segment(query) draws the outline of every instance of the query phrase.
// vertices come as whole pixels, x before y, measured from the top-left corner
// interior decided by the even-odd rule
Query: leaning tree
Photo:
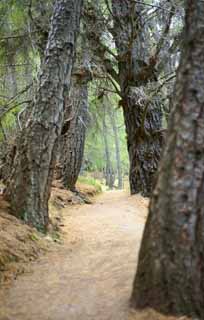
[[[132,295],[132,306],[138,308],[152,307],[162,312],[183,315],[195,316],[200,319],[204,319],[204,203],[203,199],[204,189],[204,53],[204,6],[202,0],[188,0],[186,6],[186,18],[184,38],[184,45],[174,93],[174,98],[170,120],[167,143],[160,169],[157,184],[151,201],[149,214],[143,237],[139,258],[139,262]]]
[[[76,39],[79,28],[82,4],[83,0],[57,0],[55,4],[49,32],[47,45],[39,76],[39,83],[35,98],[33,99],[32,111],[23,130],[20,135],[15,156],[13,160],[13,168],[10,179],[8,180],[7,195],[10,199],[13,211],[17,216],[21,217],[27,222],[44,231],[49,221],[48,210],[48,201],[50,194],[51,183],[55,164],[56,150],[56,142],[61,132],[64,115],[64,95],[69,89],[72,69],[75,53]]]

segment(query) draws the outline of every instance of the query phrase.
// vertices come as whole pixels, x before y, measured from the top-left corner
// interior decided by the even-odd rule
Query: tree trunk
[[[132,295],[132,306],[139,308],[151,307],[165,313],[192,316],[204,320],[204,207],[203,203],[204,185],[204,65],[204,10],[203,1],[187,0],[187,7],[184,48],[182,53],[180,65],[177,76],[172,113],[170,119],[168,139],[160,169],[157,184],[151,201],[149,214],[143,237],[139,258],[139,262]]]
[[[11,98],[16,96],[18,90],[17,88],[16,73],[15,64],[15,60],[13,59],[8,62],[11,65],[8,68],[8,83],[9,91],[9,95]]]
[[[11,178],[8,182],[7,195],[10,199],[13,211],[18,217],[22,217],[27,223],[31,224],[39,229],[44,230],[48,223],[48,200],[50,195],[50,191],[56,154],[56,142],[61,132],[63,122],[64,110],[64,92],[69,90],[71,73],[75,54],[76,37],[79,29],[80,15],[82,4],[82,0],[58,0],[55,5],[47,45],[39,79],[39,84],[37,93],[33,103],[33,110],[19,139],[17,151],[14,161],[12,174]]]
[[[73,71],[73,81],[70,96],[66,108],[66,115],[61,137],[59,143],[58,176],[57,178],[62,180],[63,186],[75,192],[75,186],[82,166],[85,143],[88,112],[88,83],[92,80],[92,76],[90,68],[89,53],[84,37],[82,36],[81,40],[82,52],[77,68]]]
[[[44,57],[44,53],[45,51],[48,38],[49,30],[49,23],[52,12],[52,5],[53,7],[54,0],[51,1],[39,0],[34,2],[34,1],[30,2],[30,4],[28,8],[29,26],[32,44],[32,46],[36,48],[38,52],[41,62],[42,64]]]
[[[156,80],[154,72],[154,62],[146,63],[147,57],[145,56],[148,48],[148,38],[146,28],[139,23],[141,18],[140,13],[140,5],[136,4],[130,0],[125,1],[121,0],[112,0],[112,6],[114,22],[114,29],[113,33],[118,53],[119,81],[122,98],[121,103],[123,110],[126,128],[128,149],[130,164],[130,175],[129,173],[131,195],[140,192],[145,196],[149,196],[151,192],[161,153],[162,139],[161,129],[162,127],[162,114],[160,102],[155,101],[149,101],[144,92],[146,86]]]
[[[7,44],[7,61],[8,65],[7,70],[7,77],[6,75],[7,81],[7,88],[9,88],[8,93],[8,95],[10,98],[15,97],[18,91],[17,84],[17,74],[15,65],[16,63],[16,56],[15,47],[12,43],[12,39],[8,39]],[[9,26],[8,27],[9,29]]]
[[[116,118],[117,114],[117,112],[113,110],[110,109],[112,108],[108,108],[108,112],[110,120],[112,127],[114,137],[115,145],[115,152],[117,168],[118,184],[118,189],[122,189],[123,187],[123,183],[122,168],[121,163],[120,148],[120,144],[118,130]]]
[[[113,189],[114,183],[114,174],[112,165],[111,160],[110,150],[109,147],[107,130],[106,117],[106,108],[105,104],[101,105],[103,106],[102,125],[102,132],[104,143],[105,162],[105,180],[106,186],[107,186],[111,189]]]
[[[162,120],[162,114],[160,105],[155,102],[148,103],[148,97],[142,94],[143,89],[134,87],[130,87],[127,94],[128,97],[123,109],[126,128],[127,136],[127,142],[130,164],[129,178],[131,194],[141,193],[145,196],[150,196],[152,191],[156,173],[157,173],[158,164],[160,160],[163,141],[162,130],[161,132]],[[138,102],[142,100],[142,103]],[[147,107],[147,113],[145,110]]]
[[[67,119],[71,118],[69,125],[66,131],[62,133],[60,144],[60,157],[59,161],[60,165],[60,175],[57,177],[62,180],[64,187],[69,189],[75,192],[75,185],[77,181],[79,175],[83,159],[86,131],[88,108],[88,85],[86,81],[83,82],[81,78],[74,82],[71,91],[70,99],[71,107],[71,111],[69,110],[70,106],[67,110]],[[64,129],[66,125],[66,120],[65,122]]]

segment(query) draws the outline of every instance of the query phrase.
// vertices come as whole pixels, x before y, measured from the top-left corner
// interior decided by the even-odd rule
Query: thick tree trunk
[[[73,83],[70,96],[70,105],[67,109],[67,120],[69,121],[69,125],[65,120],[64,129],[68,124],[67,130],[62,133],[59,144],[59,164],[60,172],[58,169],[58,176],[57,178],[62,180],[64,187],[69,189],[75,192],[75,185],[77,181],[79,175],[83,159],[86,131],[88,108],[88,86],[87,81],[83,81],[79,79]]]
[[[112,4],[114,21],[114,36],[118,53],[119,78],[119,82],[121,90],[122,99],[121,104],[123,108],[127,135],[128,150],[130,163],[130,189],[132,194],[140,192],[145,196],[149,196],[151,192],[161,153],[162,139],[161,129],[162,127],[162,117],[161,106],[158,102],[150,101],[145,96],[144,91],[146,86],[155,80],[153,63],[146,64],[147,57],[145,57],[148,46],[148,39],[145,27],[141,27],[139,22],[141,18],[139,5],[130,0],[125,1],[121,0],[112,0]]]
[[[152,102],[148,104],[148,99],[144,96],[139,88],[133,87],[129,89],[127,104],[123,108],[127,135],[127,143],[130,162],[130,168],[129,177],[131,194],[141,193],[145,196],[149,196],[151,194],[161,154],[163,139],[161,128],[162,124],[162,115],[160,105]],[[143,102],[139,103],[140,99]]]
[[[74,59],[76,38],[78,32],[82,0],[58,0],[55,5],[47,45],[39,79],[38,91],[34,100],[32,112],[27,122],[26,126],[19,139],[17,151],[14,161],[12,175],[7,188],[7,195],[10,199],[13,211],[18,217],[22,217],[26,222],[33,225],[39,229],[44,230],[48,223],[48,201],[50,194],[51,183],[53,174],[53,169],[55,164],[56,144],[57,139],[61,132],[63,122],[64,110],[64,92],[69,90],[71,74]]]
[[[188,0],[185,33],[185,43],[177,76],[172,113],[170,120],[168,139],[160,169],[158,181],[151,201],[149,214],[143,237],[139,258],[139,262],[132,295],[132,306],[139,308],[151,307],[163,312],[191,316],[204,320],[204,204],[203,200],[204,188],[204,68],[204,10],[203,1]]]
[[[90,68],[89,52],[83,35],[81,39],[83,49],[78,64],[73,73],[72,85],[70,95],[65,111],[66,115],[62,132],[59,142],[58,161],[57,178],[61,180],[65,188],[75,191],[75,186],[82,166],[85,143],[88,114],[88,83],[92,80],[92,76]]]
[[[117,113],[113,111],[115,110],[111,110],[111,108],[108,108],[108,112],[110,120],[112,127],[114,137],[115,145],[115,152],[117,168],[118,185],[118,189],[122,189],[123,187],[123,183],[122,168],[121,164],[120,147],[119,135],[118,130],[116,117],[117,115]]]

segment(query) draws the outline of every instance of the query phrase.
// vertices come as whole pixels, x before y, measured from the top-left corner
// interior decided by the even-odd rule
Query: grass
[[[102,191],[102,186],[100,182],[98,181],[100,180],[95,179],[92,177],[85,176],[81,176],[78,178],[78,182],[80,183],[89,185],[94,187],[95,188],[97,193],[101,193]]]

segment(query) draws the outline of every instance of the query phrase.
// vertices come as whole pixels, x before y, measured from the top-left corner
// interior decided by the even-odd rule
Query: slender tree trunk
[[[113,189],[114,183],[114,174],[112,165],[111,160],[110,151],[109,147],[107,130],[106,117],[106,107],[104,103],[103,106],[103,114],[102,123],[103,127],[102,128],[102,132],[104,143],[105,162],[106,163],[105,170],[105,174],[106,186],[107,186],[111,189]]]
[[[118,189],[122,189],[123,187],[122,167],[121,164],[120,147],[119,137],[117,124],[116,115],[117,117],[117,112],[116,112],[110,108],[108,108],[108,112],[109,116],[113,131],[114,139],[115,143],[116,161],[117,166],[118,184]]]
[[[16,71],[15,66],[14,68],[15,62],[14,58],[7,63],[11,64],[8,68],[8,81],[9,93],[10,97],[12,97],[16,96],[18,90],[17,88]]]
[[[187,7],[184,48],[182,54],[176,82],[172,112],[170,119],[168,139],[160,169],[157,184],[151,201],[149,214],[143,237],[139,258],[139,262],[132,295],[132,306],[139,308],[151,307],[166,313],[191,316],[204,320],[204,207],[203,203],[204,185],[204,65],[204,8],[203,1],[187,0]]]
[[[8,96],[12,97],[16,96],[18,90],[17,85],[17,77],[15,65],[16,64],[15,49],[13,45],[12,44],[12,40],[10,39],[8,39],[7,46],[7,52],[8,50],[7,59],[8,66],[7,69],[7,85],[9,89],[8,92]]]
[[[32,112],[27,122],[26,126],[19,139],[17,151],[14,161],[12,174],[8,184],[7,193],[12,205],[13,211],[18,217],[22,217],[26,222],[33,225],[39,229],[45,230],[49,220],[48,211],[48,200],[50,195],[50,191],[56,154],[56,142],[61,132],[64,114],[64,92],[69,90],[72,67],[74,62],[76,38],[79,29],[80,15],[82,4],[82,0],[58,0],[55,5],[47,45],[39,79],[38,91],[34,100]]]
[[[155,80],[153,63],[146,64],[147,57],[145,56],[148,46],[148,41],[147,32],[144,27],[139,23],[141,16],[139,10],[140,5],[131,0],[124,1],[122,0],[112,0],[112,6],[114,22],[114,29],[113,33],[118,53],[119,81],[122,98],[121,103],[123,110],[126,128],[128,149],[130,164],[130,175],[129,173],[131,195],[140,192],[145,196],[150,196],[161,153],[162,139],[161,131],[162,125],[162,112],[160,103],[154,101],[148,102],[148,97],[145,97],[144,90],[147,85]]]

